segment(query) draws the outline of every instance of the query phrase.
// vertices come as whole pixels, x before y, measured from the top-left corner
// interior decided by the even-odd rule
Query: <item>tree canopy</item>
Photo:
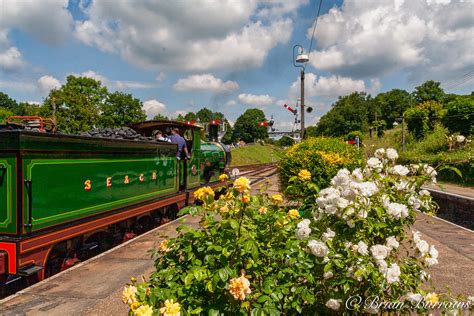
[[[262,122],[266,120],[265,115],[263,111],[259,109],[254,108],[246,110],[241,116],[239,116],[233,128],[233,132],[232,137],[233,141],[241,140],[247,143],[253,142],[258,139],[267,139],[268,135],[267,127],[263,126],[258,126],[258,122]]]

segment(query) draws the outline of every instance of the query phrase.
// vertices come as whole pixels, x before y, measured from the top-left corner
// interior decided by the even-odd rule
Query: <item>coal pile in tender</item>
[[[134,130],[128,127],[123,127],[119,128],[104,128],[94,129],[90,131],[79,134],[82,136],[97,137],[102,138],[121,139],[141,141],[152,141],[154,138],[143,136],[141,135]]]

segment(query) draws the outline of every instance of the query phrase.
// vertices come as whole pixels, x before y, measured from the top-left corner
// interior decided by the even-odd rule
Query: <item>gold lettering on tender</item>
[[[124,184],[129,184],[130,183],[129,178],[129,177],[127,174],[124,179]]]
[[[152,175],[152,180],[156,180],[157,179],[157,175],[156,172],[153,172]]]
[[[140,182],[144,182],[145,178],[144,179],[144,174],[140,174],[139,179]]]
[[[84,183],[85,187],[84,185],[84,188],[86,191],[90,191],[91,189],[91,180],[86,180]]]
[[[106,185],[107,187],[111,187],[112,185],[112,177],[108,177],[106,180]]]

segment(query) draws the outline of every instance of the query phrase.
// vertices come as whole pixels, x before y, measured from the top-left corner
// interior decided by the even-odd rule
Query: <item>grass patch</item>
[[[255,164],[275,162],[279,160],[281,149],[275,146],[271,145],[251,144],[252,145],[247,145],[233,149],[231,153],[232,155],[232,166],[237,166]]]
[[[364,149],[366,156],[371,156],[377,148],[394,148],[399,152],[400,156],[399,162],[404,164],[415,163],[427,163],[435,167],[438,171],[445,166],[450,166],[455,167],[460,170],[463,175],[463,179],[459,178],[453,171],[447,169],[439,173],[438,180],[470,186],[474,186],[474,146],[472,142],[467,149],[448,151],[448,145],[447,138],[448,132],[443,126],[438,126],[424,138],[418,141],[406,132],[405,151],[402,151],[402,131],[399,125],[396,129],[387,130],[381,138],[375,137],[371,138],[366,134],[364,140]]]

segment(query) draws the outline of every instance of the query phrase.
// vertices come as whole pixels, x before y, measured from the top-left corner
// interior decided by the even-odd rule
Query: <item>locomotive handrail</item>
[[[32,180],[28,179],[25,179],[24,182],[26,187],[26,191],[28,196],[28,221],[25,225],[24,223],[24,228],[31,229],[32,225]]]

